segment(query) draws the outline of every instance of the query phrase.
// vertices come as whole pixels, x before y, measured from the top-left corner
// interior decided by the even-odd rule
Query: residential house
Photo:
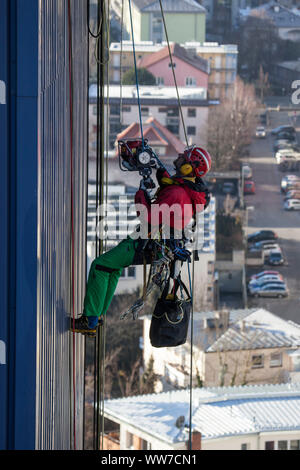
[[[197,41],[204,42],[206,33],[205,28],[205,18],[206,10],[196,0],[164,0],[163,3],[164,14],[169,40],[179,43],[187,41]],[[159,0],[132,0],[132,15],[134,19],[133,25],[135,41],[152,41],[155,43],[161,43],[166,40]],[[124,7],[124,27],[131,37],[131,24],[129,10],[129,4]]]
[[[233,44],[223,44],[207,42],[202,43],[198,42],[186,42],[180,45],[186,52],[189,57],[196,55],[209,62],[207,69],[209,71],[208,78],[208,96],[210,100],[221,100],[230,95],[237,76],[238,46]],[[131,41],[124,41],[122,45],[122,60],[121,57],[121,43],[112,43],[110,47],[110,77],[111,83],[120,83],[120,75],[133,68],[134,66],[132,43]],[[166,47],[166,43],[156,44],[150,41],[135,44],[136,55],[139,64],[143,63],[146,64],[151,61],[150,56],[155,55]],[[172,75],[172,70],[168,67],[170,86],[174,86],[174,80]],[[161,85],[161,74],[153,69],[157,77],[157,82]],[[175,67],[176,78],[178,82],[181,78],[181,75]],[[168,85],[165,81],[164,86]],[[186,74],[183,79],[187,78]],[[198,69],[197,74],[200,74]]]
[[[181,451],[187,449],[190,425],[192,430],[192,450],[300,450],[300,383],[292,384],[222,387],[210,388],[194,388],[191,399],[189,390],[184,390],[130,397],[104,401],[104,415],[109,421],[110,427],[104,438],[104,449],[127,450],[152,450]],[[190,406],[192,419],[190,423]]]
[[[204,312],[194,312],[193,382],[195,386],[200,384],[206,387],[222,385],[236,385],[274,383],[279,383],[296,380],[300,370],[300,325],[282,319],[264,309],[258,309]],[[183,345],[176,348],[165,348],[162,356],[161,349],[152,348],[149,337],[149,332],[151,317],[144,317],[144,363],[147,364],[152,356],[154,361],[154,370],[160,377],[157,387],[157,391],[187,387],[189,383],[190,369],[190,339]]]
[[[188,50],[176,43],[172,43],[170,46],[170,51],[172,59],[172,62],[170,58],[169,49],[167,46],[157,52],[142,58],[138,61],[138,67],[145,68],[155,76],[158,85],[167,86],[174,86],[174,79],[172,67],[172,63],[176,74],[176,81],[178,86],[185,87],[202,87],[207,89],[208,87],[209,63],[200,57],[192,50]]]
[[[294,11],[286,7],[279,2],[273,0],[256,8],[252,9],[246,11],[245,17],[249,16],[248,15],[271,21],[274,25],[277,31],[279,37],[284,40],[289,40],[297,42],[300,40],[300,16],[298,11]]]

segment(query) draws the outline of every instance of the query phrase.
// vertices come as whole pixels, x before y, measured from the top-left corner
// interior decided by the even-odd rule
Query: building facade
[[[83,448],[83,431],[84,342],[78,337],[75,342],[75,355],[70,354],[73,340],[69,330],[73,291],[75,313],[81,311],[86,279],[86,261],[85,236],[87,172],[87,119],[88,87],[87,12],[86,3],[79,0],[71,0],[68,8],[68,2],[53,2],[33,0],[3,0],[0,5],[0,82],[5,91],[0,102],[0,122],[2,131],[1,176],[1,208],[2,220],[0,232],[1,248],[0,342],[2,351],[0,365],[0,448],[12,450],[46,450]],[[69,84],[70,72],[73,80],[74,120],[73,136],[74,140],[73,156],[74,166],[71,172],[71,158],[70,107],[71,93]],[[75,276],[72,283],[72,239],[71,214],[73,210]],[[73,53],[73,67],[69,68],[69,54],[71,45]],[[69,24],[74,37],[69,43]],[[71,200],[71,186],[75,196]]]
[[[194,0],[166,0],[163,2],[164,14],[169,40],[174,41],[179,43],[187,41],[197,41],[204,42],[206,31],[205,17],[206,11],[199,3]],[[160,43],[165,40],[164,26],[159,2],[150,0],[132,0],[132,15],[134,19],[134,40],[138,42],[141,41],[152,41],[155,43]],[[129,10],[129,4],[124,7],[124,26],[131,38],[131,24]]]
[[[231,44],[220,44],[216,42],[204,42],[202,43],[193,41],[182,43],[181,46],[187,51],[195,54],[209,63],[208,86],[208,98],[211,100],[221,100],[229,96],[233,88],[237,75],[238,53],[238,49],[237,45]],[[134,65],[132,43],[131,41],[124,41],[122,45],[122,58],[121,55],[121,43],[112,43],[110,47],[110,79],[111,83],[120,83],[120,77],[128,70],[132,69]],[[137,43],[135,45],[137,60],[148,62],[152,54],[156,54],[166,47],[166,43],[158,44],[148,41],[149,42]],[[174,86],[174,80],[160,84],[166,86]],[[153,69],[154,74],[159,78],[162,75]],[[178,74],[177,68],[175,69],[176,77]],[[188,78],[184,75],[184,79]],[[158,78],[158,85],[160,83]]]

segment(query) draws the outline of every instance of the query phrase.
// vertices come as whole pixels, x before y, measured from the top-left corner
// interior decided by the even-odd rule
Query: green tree
[[[156,80],[154,75],[146,69],[144,68],[138,68],[137,71],[139,85],[154,85],[156,84]],[[130,69],[123,74],[122,80],[122,84],[125,85],[135,85],[136,83],[136,78],[135,69]]]

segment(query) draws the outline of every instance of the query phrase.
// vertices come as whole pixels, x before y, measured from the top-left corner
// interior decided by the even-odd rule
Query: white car
[[[287,210],[300,210],[300,200],[298,199],[289,199],[285,201],[284,205],[284,209]]]
[[[281,153],[277,152],[276,155],[276,162],[279,164],[285,162],[295,162],[300,161],[300,153],[298,152],[289,152]]]
[[[258,126],[256,129],[256,137],[262,138],[266,137],[266,131],[264,127],[262,126]]]
[[[280,250],[280,248],[278,244],[274,243],[270,243],[262,246],[254,246],[249,249],[250,253],[251,252],[263,251],[263,255],[266,256],[273,250]]]
[[[266,275],[264,276],[263,276],[259,279],[254,279],[249,282],[249,287],[252,286],[260,286],[268,282],[275,281],[282,281],[282,276],[280,275]]]

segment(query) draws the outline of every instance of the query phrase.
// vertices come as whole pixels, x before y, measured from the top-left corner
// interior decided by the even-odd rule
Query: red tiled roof
[[[156,144],[164,147],[168,147],[173,148],[176,154],[184,152],[185,145],[173,134],[164,126],[160,123],[154,118],[150,117],[143,125],[143,133],[145,138],[149,139],[149,144],[152,145]],[[129,138],[136,138],[141,136],[140,127],[139,123],[133,123],[117,135],[117,140]]]
[[[193,67],[207,74],[209,73],[209,66],[208,61],[198,56],[195,52],[188,50],[176,43],[170,44],[171,55],[178,58],[187,63]],[[146,68],[168,57],[169,57],[169,51],[167,45],[166,47],[154,53],[146,55],[138,61],[138,67],[142,68]]]

